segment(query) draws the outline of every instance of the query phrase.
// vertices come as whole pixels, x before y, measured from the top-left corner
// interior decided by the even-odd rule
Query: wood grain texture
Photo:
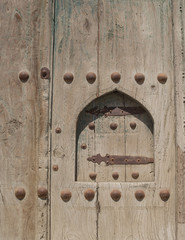
[[[0,239],[6,240],[21,239],[47,239],[47,201],[38,200],[37,193],[38,186],[47,186],[48,158],[48,105],[49,81],[40,79],[40,67],[43,65],[49,67],[50,45],[49,39],[51,36],[49,28],[49,16],[48,10],[50,7],[46,1],[24,1],[20,0],[8,1],[1,0],[0,5],[1,12],[0,19],[0,42],[1,46],[0,55],[1,60],[0,103],[0,167],[1,171],[0,176],[0,226]],[[17,187],[23,187],[26,192],[25,198],[21,201],[16,198],[14,192]],[[18,77],[19,72],[24,70],[28,71],[29,75],[29,79],[26,83],[22,83]],[[47,35],[45,31],[48,31]]]

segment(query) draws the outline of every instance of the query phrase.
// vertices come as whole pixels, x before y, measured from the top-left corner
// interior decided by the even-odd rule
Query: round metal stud
[[[87,146],[84,142],[82,145],[81,143],[81,148],[84,149],[88,148],[87,147]]]
[[[139,175],[139,173],[137,172],[133,172],[132,175],[133,180],[134,179],[138,179]]]
[[[58,165],[53,165],[53,171],[58,171]]]
[[[144,83],[145,79],[145,78],[144,74],[140,73],[136,73],[135,76],[135,81],[140,85]]]
[[[136,127],[136,123],[135,122],[131,122],[130,125],[131,129],[133,129],[133,131]]]
[[[72,195],[70,191],[68,190],[64,190],[60,193],[62,194],[60,195],[63,201],[66,202],[67,202],[71,199]]]
[[[61,128],[57,127],[55,130],[56,133],[59,134],[61,133]]]
[[[145,194],[143,190],[138,190],[135,192],[135,196],[138,201],[142,201],[145,197]]]
[[[89,72],[86,76],[87,81],[91,84],[93,84],[95,82],[96,78],[96,74],[92,72]]]
[[[121,78],[121,74],[117,72],[115,72],[111,74],[111,78],[114,83],[118,83],[119,82]]]
[[[69,72],[68,72],[64,74],[64,79],[67,84],[71,84],[74,78],[73,74]]]
[[[41,78],[44,79],[49,79],[50,77],[50,71],[47,67],[43,67],[42,69],[41,67]]]
[[[121,196],[121,192],[118,190],[113,190],[110,194],[112,199],[117,202],[118,201],[120,200]]]
[[[19,73],[19,77],[20,81],[24,83],[28,81],[29,77],[29,73],[26,71],[22,71]]]
[[[37,192],[39,198],[41,198],[43,200],[47,199],[48,194],[48,190],[46,188],[42,187],[40,187]]]
[[[116,180],[119,178],[119,173],[117,172],[113,172],[112,175],[113,179]]]
[[[161,190],[159,194],[161,199],[161,200],[165,202],[168,201],[168,200],[170,196],[170,194],[168,190]]]
[[[84,193],[85,198],[89,201],[92,201],[93,200],[95,195],[95,191],[91,189],[87,189]]]
[[[98,175],[94,172],[92,173],[90,173],[89,176],[91,180],[95,180],[97,176]]]
[[[25,188],[17,188],[15,191],[15,195],[17,199],[22,200],[23,200],[26,194],[25,190],[23,189]]]
[[[111,129],[114,130],[116,129],[118,125],[116,124],[118,123],[111,123],[110,126]]]
[[[159,73],[161,74],[158,74],[157,78],[158,80],[161,84],[165,84],[167,80],[167,75],[163,73]]]
[[[89,123],[88,127],[89,125],[89,129],[94,130],[95,129],[95,125],[94,122],[90,122],[92,123]]]

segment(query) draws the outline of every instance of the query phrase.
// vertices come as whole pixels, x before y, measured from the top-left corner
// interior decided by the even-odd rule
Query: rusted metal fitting
[[[145,79],[145,78],[144,74],[140,73],[136,73],[135,76],[135,81],[140,85],[144,83]]]
[[[53,171],[58,171],[58,165],[53,165]]]
[[[157,77],[158,81],[162,84],[165,84],[167,80],[167,75],[163,73],[159,73]]]
[[[89,125],[89,129],[94,130],[95,129],[95,125],[94,122],[90,122],[92,123],[89,123],[88,127]]]
[[[64,190],[60,193],[62,194],[60,195],[63,201],[66,202],[67,202],[71,199],[72,195],[70,191],[68,190]]]
[[[139,173],[137,172],[133,172],[132,175],[133,180],[134,179],[138,179],[139,175]]]
[[[73,74],[69,72],[67,72],[66,74],[65,72],[63,79],[64,77],[64,81],[68,84],[71,84],[74,78]]]
[[[165,202],[168,201],[168,200],[170,196],[170,194],[168,190],[161,190],[159,194],[161,199],[161,200]]]
[[[41,67],[41,74],[40,75],[42,79],[49,79],[50,77],[50,71],[47,67],[43,67],[42,69]]]
[[[29,77],[29,73],[26,71],[22,71],[19,73],[19,77],[20,81],[24,83],[28,81]]]
[[[23,200],[26,194],[25,190],[23,189],[25,188],[17,188],[15,191],[15,195],[17,199],[22,200]]]
[[[93,200],[95,195],[95,191],[92,189],[87,189],[84,193],[85,198],[89,201],[92,201]]]
[[[47,199],[48,195],[48,190],[46,188],[42,187],[40,187],[37,192],[39,198],[43,200]]]
[[[61,133],[61,128],[57,127],[55,130],[56,133],[59,134]]]
[[[118,72],[114,72],[111,74],[111,78],[114,83],[118,83],[119,82],[121,78],[121,74]]]
[[[90,173],[89,176],[91,180],[95,180],[97,176],[98,175],[94,172],[92,173]]]
[[[119,178],[119,173],[117,172],[113,172],[112,175],[113,179],[116,180]]]
[[[84,142],[82,145],[81,143],[81,148],[84,149],[88,148],[87,147],[87,146]]]
[[[118,201],[120,200],[121,196],[121,192],[118,190],[113,190],[110,194],[112,199],[117,202]]]
[[[112,123],[111,122],[110,127],[112,130],[116,130],[117,126],[118,126],[117,123]]]
[[[136,127],[136,123],[135,122],[131,122],[130,125],[131,129],[133,129],[133,131]]]
[[[92,72],[89,72],[86,76],[87,81],[91,84],[93,84],[95,82],[96,78],[96,74]]]
[[[135,196],[138,201],[142,201],[145,197],[145,194],[143,190],[138,190],[135,192]]]

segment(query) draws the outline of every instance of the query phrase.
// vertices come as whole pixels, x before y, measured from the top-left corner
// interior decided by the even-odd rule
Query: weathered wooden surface
[[[6,240],[23,239],[29,240],[38,239],[46,239],[48,230],[47,223],[47,200],[38,199],[37,194],[38,187],[47,187],[48,181],[48,116],[49,80],[40,79],[40,70],[41,66],[45,66],[50,67],[50,40],[51,35],[50,26],[53,23],[49,19],[52,12],[47,12],[52,9],[51,4],[41,0],[37,1],[33,0],[27,1],[17,0],[9,1],[1,0],[0,5],[1,12],[0,19],[0,43],[1,47],[0,52],[1,63],[0,67],[1,71],[0,92],[0,182],[0,239]],[[25,198],[21,201],[16,198],[14,192],[18,187],[23,187],[26,192]],[[25,70],[29,72],[29,79],[26,83],[22,83],[18,77],[19,72]]]

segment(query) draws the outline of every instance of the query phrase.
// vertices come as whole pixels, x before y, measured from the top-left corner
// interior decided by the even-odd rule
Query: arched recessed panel
[[[153,120],[151,116],[143,106],[135,100],[125,94],[118,92],[112,92],[96,99],[83,109],[78,118],[76,135],[76,180],[81,182],[86,181],[108,182],[117,181],[119,182],[132,181],[146,182],[154,180],[154,153]]]

